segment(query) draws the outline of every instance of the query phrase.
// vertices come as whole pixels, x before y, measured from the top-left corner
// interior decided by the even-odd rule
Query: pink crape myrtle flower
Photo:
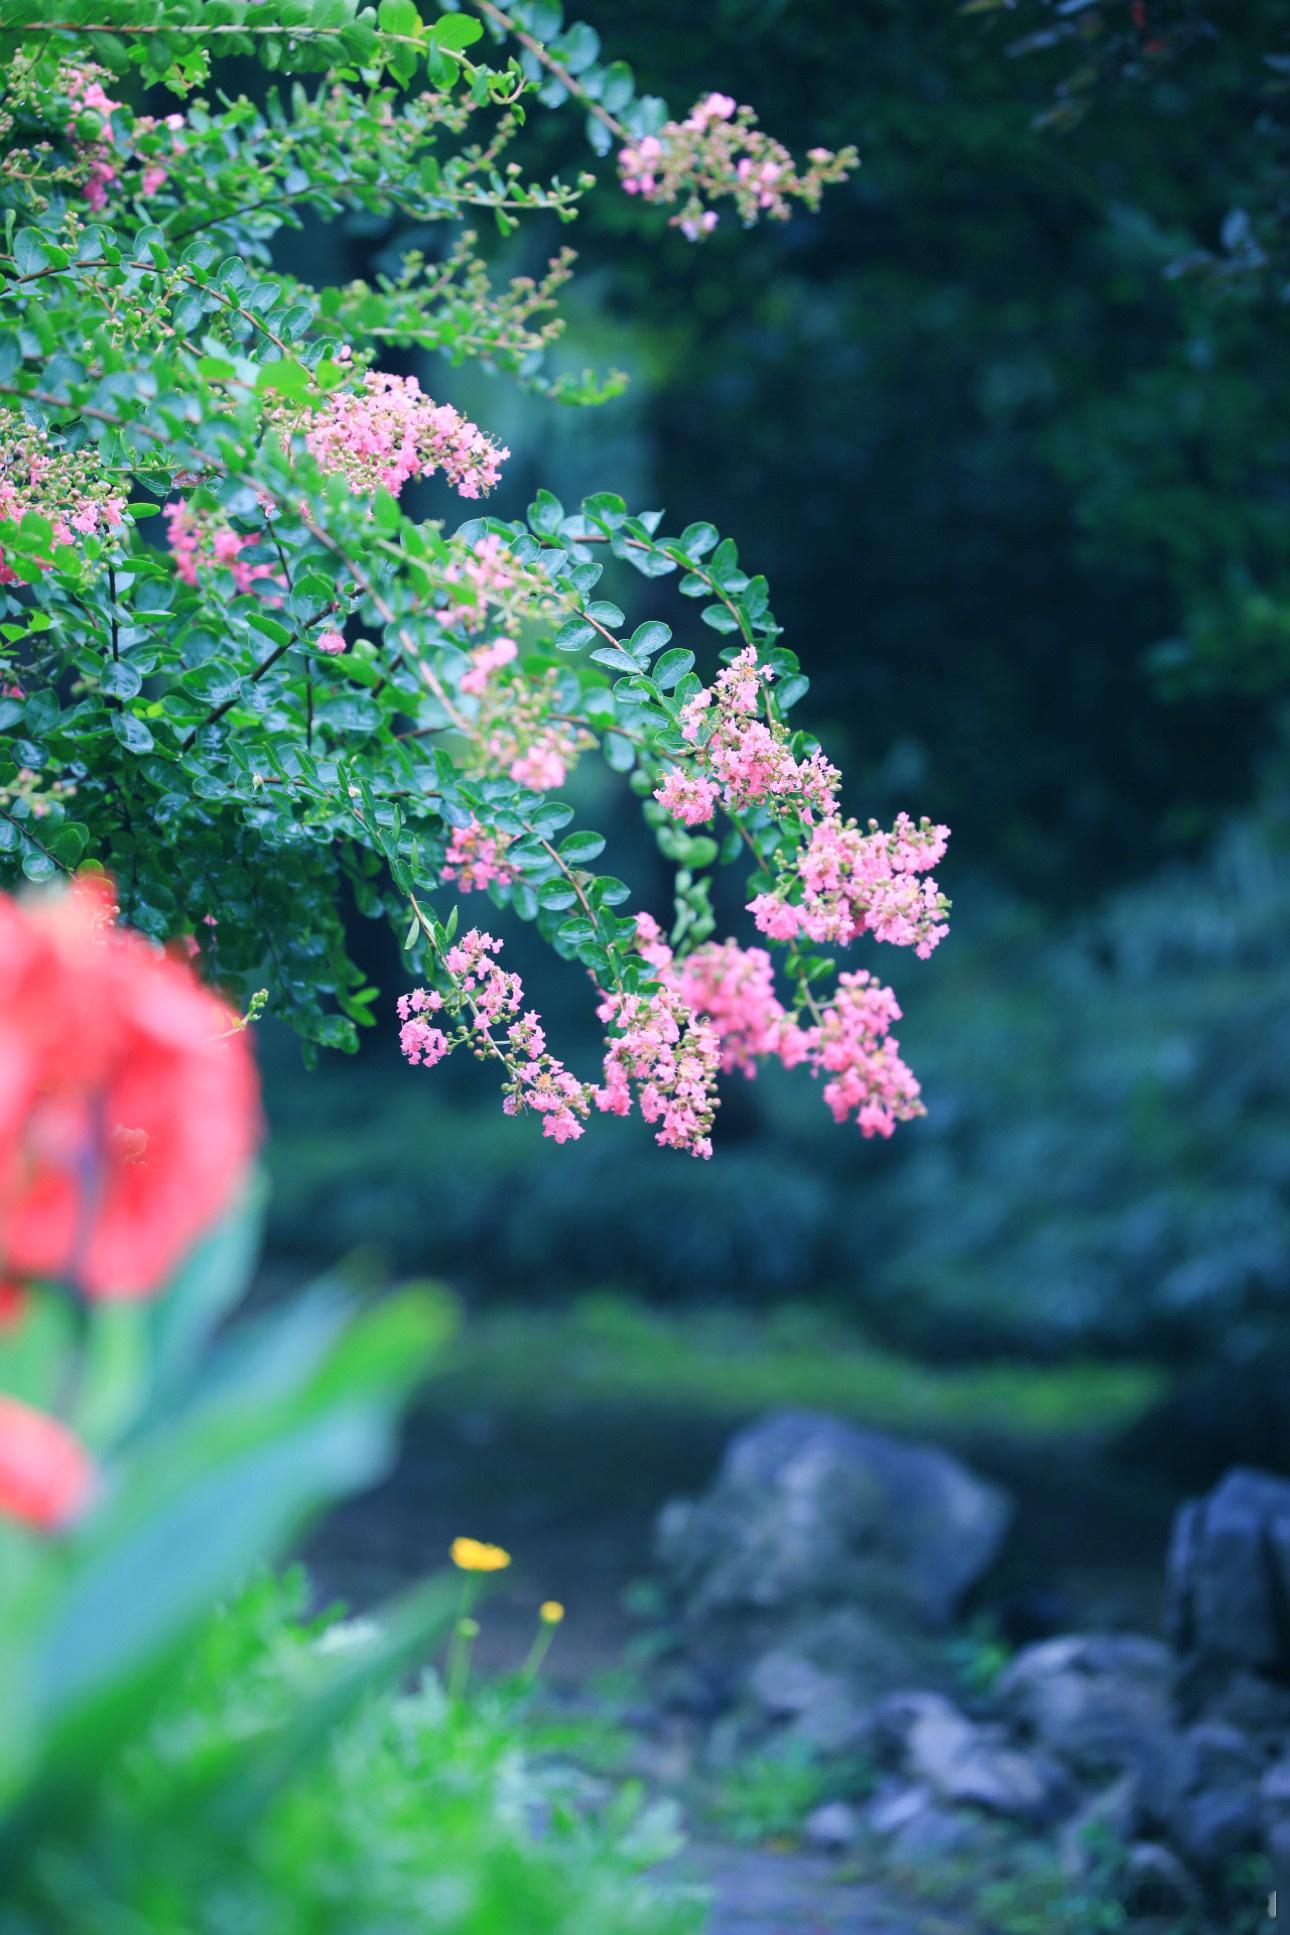
[[[499,479],[501,466],[510,453],[448,404],[439,404],[422,392],[416,377],[402,377],[379,370],[361,374],[357,388],[329,393],[316,415],[284,419],[294,428],[303,428],[306,448],[324,470],[342,475],[356,492],[369,493],[382,486],[397,496],[408,479],[441,471],[461,496],[472,500],[489,492]]]
[[[858,162],[853,148],[836,153],[818,146],[808,151],[805,167],[798,164],[785,146],[757,128],[755,114],[725,93],[713,91],[700,99],[682,121],[668,120],[655,132],[639,135],[624,144],[618,154],[619,182],[625,193],[653,203],[679,207],[668,219],[691,241],[703,240],[718,224],[714,201],[729,198],[746,226],[764,215],[780,220],[789,219],[793,200],[816,209],[825,185],[842,181]]]
[[[455,882],[462,892],[484,890],[492,881],[508,885],[518,877],[516,869],[505,860],[506,836],[490,831],[473,817],[466,825],[452,827],[440,876],[447,882]]]
[[[189,503],[179,499],[162,506],[167,529],[167,543],[180,581],[197,587],[201,571],[219,567],[230,572],[237,594],[248,594],[257,582],[266,585],[265,602],[271,605],[279,604],[286,585],[277,567],[267,561],[253,562],[242,555],[258,541],[252,534],[238,532],[213,514],[195,512]],[[345,650],[343,638],[339,647],[323,647],[319,639],[320,650]]]
[[[0,520],[20,522],[26,513],[35,512],[49,520],[55,544],[75,547],[78,537],[110,532],[123,527],[127,502],[112,477],[101,469],[96,454],[88,448],[73,452],[50,444],[45,433],[25,430],[19,436],[5,440],[3,473],[0,477]],[[0,552],[0,585],[22,582]]]
[[[792,940],[800,934],[817,944],[849,944],[866,931],[888,944],[912,947],[919,958],[927,958],[947,933],[948,902],[933,880],[917,878],[941,861],[950,831],[925,819],[917,825],[903,812],[889,834],[870,821],[868,832],[834,814],[819,823],[785,875],[778,893],[762,893],[748,904],[758,930],[773,939]]]
[[[562,786],[568,774],[569,765],[563,749],[562,737],[558,733],[546,736],[526,749],[509,764],[509,776],[518,783],[534,791],[548,791]]]
[[[720,1050],[716,1029],[695,1016],[675,989],[665,986],[651,994],[614,993],[603,997],[597,1012],[600,1020],[615,1027],[606,1047],[603,1084],[594,1094],[598,1109],[621,1116],[630,1113],[634,1088],[643,1118],[659,1125],[655,1138],[660,1145],[675,1148],[706,1159],[713,1153],[710,1134],[717,1104],[716,1083]]]
[[[678,963],[653,918],[643,913],[636,918],[640,952],[699,1025],[710,1028],[717,1041],[721,1069],[753,1076],[771,1058],[789,1069],[803,1066],[824,1083],[824,1101],[837,1122],[854,1119],[864,1137],[889,1137],[897,1124],[925,1113],[918,1082],[900,1056],[890,1028],[901,1012],[893,993],[865,971],[841,974],[833,996],[806,1022],[784,1008],[775,991],[771,958],[762,948],[743,949],[734,941],[704,943]],[[606,1081],[606,1108],[621,1100],[624,1084]]]
[[[449,983],[447,995],[436,989],[418,989],[398,999],[401,1051],[413,1065],[434,1066],[456,1047],[466,1045],[482,1058],[494,1055],[507,1069],[502,1110],[512,1116],[529,1110],[542,1116],[543,1136],[561,1144],[581,1138],[591,1094],[549,1051],[539,1015],[524,1008],[521,977],[503,969],[496,959],[502,942],[481,930],[471,929],[444,952],[442,966]]]
[[[521,582],[522,568],[498,535],[489,532],[466,545],[458,539],[455,553],[442,568],[442,581],[449,590],[449,602],[436,608],[436,616],[440,623],[455,631],[470,633],[483,629],[489,622],[490,608],[505,600]]]
[[[892,1022],[902,1015],[891,989],[879,985],[873,976],[862,971],[841,974],[834,1000],[826,1007],[811,1058],[817,1072],[829,1075],[823,1091],[826,1104],[838,1124],[853,1118],[865,1139],[876,1135],[889,1139],[897,1124],[925,1113],[918,1081],[898,1054],[898,1043],[887,1035]]]
[[[671,816],[688,826],[711,821],[720,791],[715,782],[701,775],[686,773],[682,768],[672,767],[666,774],[653,796]]]
[[[818,750],[799,760],[792,753],[787,729],[777,720],[758,715],[773,673],[759,662],[756,647],[749,645],[718,673],[712,686],[699,691],[681,707],[681,735],[694,746],[697,778],[686,781],[669,772],[656,796],[678,819],[694,813],[699,799],[718,796],[735,813],[761,804],[808,818],[831,811],[840,775]]]
[[[470,653],[470,666],[459,682],[459,690],[474,696],[483,696],[488,687],[491,675],[515,659],[517,651],[516,641],[507,637],[498,637],[489,643],[476,647]]]

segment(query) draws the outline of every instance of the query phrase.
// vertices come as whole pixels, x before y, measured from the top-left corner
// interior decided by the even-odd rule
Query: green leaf
[[[607,600],[599,600],[589,603],[586,607],[587,616],[602,625],[615,630],[623,624],[625,615],[617,605]]]
[[[229,1339],[206,1389],[170,1429],[150,1434],[116,1473],[103,1504],[68,1548],[57,1589],[30,1606],[8,1609],[16,1625],[25,1617],[40,1638],[29,1687],[4,1686],[6,1712],[28,1708],[34,1732],[56,1764],[72,1767],[102,1749],[103,1734],[137,1721],[137,1708],[198,1619],[256,1563],[279,1552],[320,1503],[370,1483],[388,1467],[392,1447],[390,1421],[445,1333],[444,1313],[420,1294],[399,1295],[353,1321],[334,1293],[322,1294]]]
[[[703,622],[723,635],[739,631],[738,619],[723,605],[708,605],[701,614]]]
[[[591,660],[617,670],[633,674],[638,673],[640,669],[638,661],[620,646],[601,646],[590,654]]]
[[[576,22],[571,25],[563,36],[556,51],[561,64],[569,74],[578,75],[594,64],[600,51],[600,38],[593,28],[585,22]]]
[[[288,359],[279,359],[261,366],[257,374],[256,389],[259,394],[278,394],[293,402],[307,402],[313,393],[313,380],[308,370],[298,362]]]
[[[21,865],[24,876],[33,883],[42,884],[54,878],[58,870],[55,862],[47,853],[33,844],[27,843],[24,848]]]
[[[155,741],[150,729],[139,717],[127,712],[120,712],[112,714],[112,728],[118,740],[127,751],[139,755],[152,751]]]
[[[619,114],[631,101],[635,91],[634,75],[629,65],[625,61],[617,60],[605,69],[600,96],[602,106],[611,114]]]
[[[563,505],[549,490],[539,489],[534,501],[528,508],[527,516],[531,528],[540,535],[556,536],[565,515]]]
[[[438,47],[451,52],[460,52],[479,41],[483,34],[483,26],[479,21],[463,13],[444,14],[432,25],[430,32],[431,38]]]
[[[24,720],[29,731],[38,738],[42,738],[55,727],[59,719],[61,710],[57,694],[47,687],[34,692],[26,701],[24,708]]]
[[[105,666],[100,683],[104,695],[125,701],[136,697],[142,686],[142,678],[136,667],[124,661],[110,662]]]
[[[638,660],[648,659],[650,655],[669,643],[672,635],[670,627],[661,621],[651,620],[638,626],[628,642],[629,649]]]
[[[559,844],[558,849],[561,859],[571,866],[584,866],[597,858],[605,850],[606,842],[603,835],[589,831],[579,831],[568,834]]]
[[[682,549],[692,558],[701,558],[715,548],[719,541],[719,534],[714,526],[706,522],[691,523],[682,533],[679,542]]]
[[[47,259],[44,238],[35,230],[27,228],[18,231],[13,242],[13,256],[20,275],[26,276],[35,273],[47,265]]]
[[[695,663],[695,653],[679,648],[675,648],[664,653],[652,668],[651,676],[660,689],[668,690],[675,686],[691,669]]]
[[[379,0],[377,15],[378,26],[382,32],[419,38],[425,30],[413,0]]]

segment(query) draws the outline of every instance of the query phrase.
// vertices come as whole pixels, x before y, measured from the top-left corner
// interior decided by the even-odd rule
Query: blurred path
[[[913,1908],[872,1885],[835,1879],[837,1864],[824,1857],[801,1853],[782,1853],[709,1844],[692,1844],[676,1865],[678,1875],[700,1881],[713,1889],[716,1903],[708,1935],[971,1935],[966,1926]]]

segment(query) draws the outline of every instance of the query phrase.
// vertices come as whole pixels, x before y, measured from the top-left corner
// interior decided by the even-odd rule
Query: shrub
[[[539,278],[496,283],[463,218],[487,210],[505,235],[533,212],[569,221],[592,180],[534,182],[511,156],[528,96],[584,109],[593,149],[616,152],[621,189],[697,243],[727,220],[783,219],[846,177],[856,156],[814,148],[799,162],[731,98],[713,91],[677,117],[546,0],[478,1],[423,22],[411,0],[229,1],[154,9],[124,0],[52,22],[38,0],[5,11],[7,164],[0,195],[12,217],[0,349],[0,581],[0,870],[40,882],[91,864],[112,872],[125,920],[156,939],[184,939],[244,1009],[281,1014],[311,1046],[353,1048],[378,996],[346,948],[345,904],[396,923],[410,983],[398,999],[401,1050],[419,1068],[464,1048],[495,1066],[507,1114],[533,1114],[558,1144],[581,1138],[592,1110],[643,1113],[661,1144],[708,1156],[718,1074],[776,1059],[815,1075],[833,1118],[884,1138],[923,1107],[891,1029],[900,1009],[867,968],[838,971],[833,953],[866,935],[928,955],[944,934],[948,904],[932,879],[948,830],[901,814],[889,831],[843,816],[838,770],[788,716],[809,686],[774,619],[766,581],[709,522],[674,532],[605,491],[569,510],[541,489],[522,520],[476,514],[455,529],[410,513],[404,491],[428,480],[478,505],[501,480],[510,453],[484,429],[379,358],[416,349],[480,363],[565,403],[593,403],[617,386],[549,371],[567,251]],[[553,1050],[495,936],[430,899],[442,887],[508,908],[590,976],[606,1039],[599,1082],[578,1077]],[[668,934],[598,862],[606,843],[557,796],[580,759],[595,752],[636,791],[677,884]],[[396,273],[320,291],[278,266],[273,246],[293,224],[355,212],[392,226]],[[785,951],[786,1003],[767,951],[713,938],[712,867],[750,863],[746,904],[761,935]],[[631,575],[674,580],[724,647],[711,668],[648,605],[627,616]],[[269,87],[260,105],[216,86],[230,55],[322,81]],[[422,242],[446,222],[450,238],[432,261]]]

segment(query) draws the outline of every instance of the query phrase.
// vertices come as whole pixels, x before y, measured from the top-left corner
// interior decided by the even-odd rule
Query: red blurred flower
[[[0,1394],[0,1514],[49,1530],[57,1529],[74,1518],[88,1501],[94,1485],[94,1466],[82,1445],[57,1419],[16,1399]]]
[[[113,904],[107,882],[85,878],[60,897],[22,904],[0,895],[0,1267],[8,1277],[70,1277],[91,1297],[143,1296],[158,1290],[194,1239],[225,1210],[246,1172],[259,1134],[258,1082],[247,1039],[228,1007],[201,984],[188,965],[159,952],[138,934],[112,925]]]

